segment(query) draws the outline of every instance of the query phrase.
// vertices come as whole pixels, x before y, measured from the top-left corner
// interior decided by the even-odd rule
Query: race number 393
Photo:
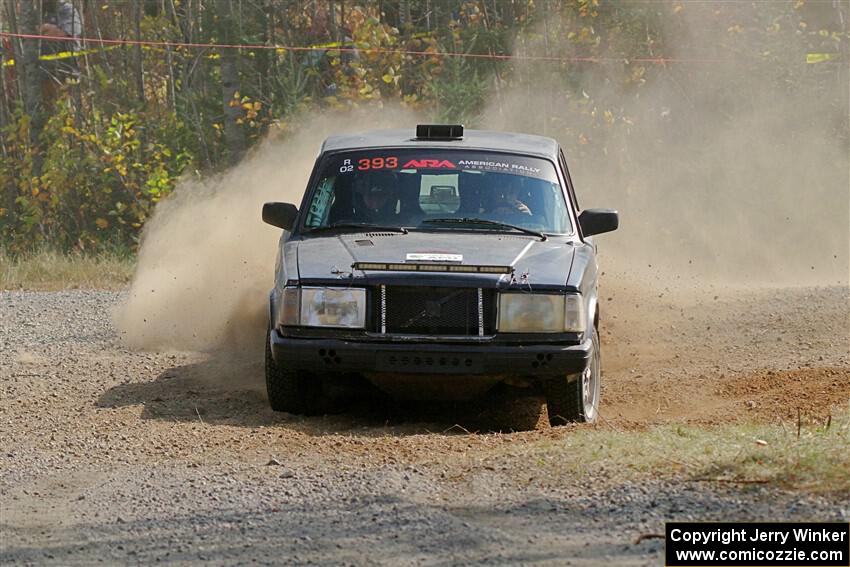
[[[666,524],[665,564],[669,567],[734,566],[797,566],[850,567],[850,523],[740,523],[736,522],[718,523],[671,523]]]
[[[392,170],[397,169],[399,164],[397,156],[376,156],[374,157],[367,157],[355,159],[356,163],[352,163],[352,159],[344,159],[339,169],[339,173],[351,173],[356,170],[359,171],[382,170]]]
[[[377,169],[394,169],[398,167],[398,158],[394,156],[388,156],[386,157],[376,157],[359,159],[357,167],[358,171],[365,171]]]

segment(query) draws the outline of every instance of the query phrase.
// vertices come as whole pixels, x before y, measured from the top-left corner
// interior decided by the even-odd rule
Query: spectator
[[[42,7],[42,19],[41,34],[46,36],[67,38],[67,41],[42,41],[42,55],[54,55],[67,52],[74,53],[81,49],[80,39],[82,32],[82,21],[79,13],[68,0],[43,0]],[[75,56],[53,60],[48,60],[42,66],[50,79],[58,83],[63,83],[66,79],[79,77],[79,67]]]

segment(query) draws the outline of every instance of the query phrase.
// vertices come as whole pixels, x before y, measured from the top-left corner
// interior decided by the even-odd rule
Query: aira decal
[[[448,160],[424,159],[419,160],[415,159],[410,159],[403,167],[403,169],[424,169],[422,168],[437,169],[446,168],[455,169],[456,165]]]

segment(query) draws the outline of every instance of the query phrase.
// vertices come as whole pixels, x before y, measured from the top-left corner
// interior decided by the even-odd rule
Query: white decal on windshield
[[[425,253],[424,253],[408,253],[406,256],[406,261],[418,261],[441,262],[457,262],[459,263],[463,261],[463,256],[460,254]]]
[[[484,170],[509,171],[514,171],[526,174],[539,175],[542,169],[518,163],[514,163],[495,161],[469,160],[460,160],[458,163],[459,166],[467,169]]]

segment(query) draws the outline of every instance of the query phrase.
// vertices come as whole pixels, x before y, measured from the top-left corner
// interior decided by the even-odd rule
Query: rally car
[[[554,139],[526,134],[468,130],[459,125],[420,125],[413,129],[384,130],[329,137],[322,145],[300,207],[286,203],[265,203],[262,213],[264,222],[283,229],[270,299],[265,364],[268,397],[273,410],[309,415],[320,412],[329,383],[359,375],[394,396],[467,399],[482,394],[499,383],[536,389],[546,397],[550,424],[598,419],[601,379],[596,248],[591,236],[618,228],[618,213],[612,209],[580,209],[562,150]]]

